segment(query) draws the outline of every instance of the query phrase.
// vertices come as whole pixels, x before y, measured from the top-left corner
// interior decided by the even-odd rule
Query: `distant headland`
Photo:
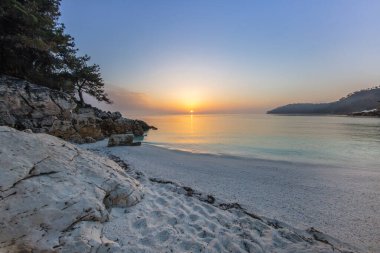
[[[338,115],[366,116],[380,116],[380,85],[372,88],[358,91],[351,93],[337,101],[328,103],[298,103],[281,106],[267,112],[269,114],[299,114]]]

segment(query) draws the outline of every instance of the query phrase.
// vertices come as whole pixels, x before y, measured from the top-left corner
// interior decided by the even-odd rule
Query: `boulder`
[[[0,252],[118,252],[120,248],[118,242],[109,240],[103,235],[102,228],[109,219],[109,214],[112,208],[117,207],[129,208],[139,202],[143,196],[143,191],[139,182],[127,175],[123,169],[113,161],[97,155],[50,135],[42,134],[25,133],[8,127],[0,127]]]
[[[109,147],[116,146],[131,146],[133,145],[134,135],[132,134],[114,134],[109,137],[108,144]]]

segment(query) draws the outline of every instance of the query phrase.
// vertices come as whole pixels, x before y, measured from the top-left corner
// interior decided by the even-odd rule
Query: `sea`
[[[156,131],[150,130],[142,142],[167,148],[197,153],[207,153],[219,155],[245,157],[285,161],[346,166],[351,168],[380,170],[380,118],[372,118],[341,116],[292,116],[257,114],[222,114],[204,115],[188,114],[186,115],[170,115],[150,116],[142,117],[146,122],[157,127]]]

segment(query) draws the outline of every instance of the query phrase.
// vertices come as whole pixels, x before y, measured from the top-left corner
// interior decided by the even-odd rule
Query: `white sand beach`
[[[107,239],[118,242],[124,252],[207,252],[211,253],[230,252],[334,252],[334,250],[344,252],[357,252],[355,249],[315,230],[302,231],[288,226],[278,221],[259,217],[245,212],[237,205],[228,205],[209,195],[205,195],[187,187],[182,187],[172,182],[153,179],[148,180],[143,176],[138,178],[144,186],[144,197],[140,203],[127,209],[113,208],[110,214],[110,220],[103,228],[103,234]]]
[[[380,209],[380,189],[378,184],[380,176],[376,171],[369,170],[360,172],[338,167],[252,159],[191,153],[172,150],[145,144],[140,147],[122,147],[106,148],[106,140],[92,144],[86,144],[81,146],[105,154],[118,156],[133,168],[144,173],[147,178],[156,178],[175,182],[183,186],[187,186],[200,192],[211,195],[227,203],[238,203],[247,210],[261,216],[275,219],[302,230],[313,227],[344,242],[348,242],[366,252],[376,252],[380,247],[379,241],[380,235],[380,218],[377,214]]]
[[[169,180],[152,177],[108,152],[118,149],[103,148],[98,155],[50,135],[22,132],[6,127],[0,127],[0,140],[3,144],[0,150],[1,177],[0,184],[0,252],[81,252],[85,253],[118,252],[216,252],[311,252],[362,252],[355,248],[313,228],[303,230],[288,225],[281,221],[254,214],[235,202],[231,202]]]

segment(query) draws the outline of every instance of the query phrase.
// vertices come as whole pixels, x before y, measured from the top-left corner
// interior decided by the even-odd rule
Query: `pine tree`
[[[96,64],[89,65],[90,58],[87,54],[85,56],[73,58],[71,64],[72,73],[71,74],[74,86],[74,88],[77,93],[79,98],[79,102],[84,105],[83,93],[86,93],[94,97],[99,101],[103,101],[107,103],[111,103],[111,102],[104,90],[104,83],[100,73],[100,67]]]
[[[78,93],[81,103],[84,103],[83,98],[83,93],[87,93],[99,100],[111,103],[104,90],[104,83],[101,77],[99,65],[88,65],[90,57],[86,55],[78,58],[73,37],[65,33],[65,29],[64,25],[58,22],[60,15],[59,8],[60,4],[60,0],[0,0],[0,74],[4,74],[21,78],[29,81],[73,94]]]

